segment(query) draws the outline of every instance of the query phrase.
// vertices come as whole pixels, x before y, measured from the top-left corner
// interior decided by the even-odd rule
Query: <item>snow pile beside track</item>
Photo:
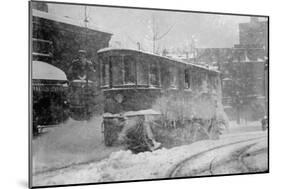
[[[114,151],[120,150],[120,147],[113,147],[109,148],[104,145],[103,138],[101,131],[101,125],[102,117],[98,116],[93,118],[89,121],[76,121],[71,119],[66,122],[55,127],[50,127],[46,128],[46,133],[32,141],[33,163],[33,173],[35,174],[52,170],[57,170],[66,167],[87,162],[100,161],[100,160],[108,157]]]

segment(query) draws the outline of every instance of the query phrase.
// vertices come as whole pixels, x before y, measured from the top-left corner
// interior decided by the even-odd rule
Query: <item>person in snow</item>
[[[151,124],[154,120],[153,116],[149,115],[145,115],[144,118],[144,123],[143,121],[145,132],[146,133],[148,138],[151,141],[147,144],[149,144],[149,147],[152,151],[157,149],[161,147],[161,143],[157,142],[155,139],[154,135],[152,131]]]
[[[91,80],[91,77],[95,70],[94,66],[92,62],[86,58],[86,51],[84,50],[79,50],[78,53],[79,54],[79,58],[73,60],[71,65],[68,71],[69,79],[70,80],[82,80],[86,81],[87,80]]]
[[[122,143],[123,142],[132,143],[129,145],[135,145],[135,147],[142,145],[145,145],[146,148],[151,151],[155,150],[161,147],[161,143],[157,142],[152,131],[151,124],[153,121],[153,116],[151,115],[139,115],[137,116],[133,116],[129,118],[125,117],[124,122],[124,126],[118,137],[118,141]]]

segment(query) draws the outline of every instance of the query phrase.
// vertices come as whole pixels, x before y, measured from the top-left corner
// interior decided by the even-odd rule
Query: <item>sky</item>
[[[137,42],[139,42],[142,50],[152,51],[153,45],[153,33],[157,32],[159,37],[160,36],[167,33],[164,37],[156,41],[156,48],[161,49],[165,48],[171,50],[178,48],[189,48],[192,40],[194,45],[199,48],[230,48],[239,43],[239,30],[238,23],[249,22],[250,18],[246,16],[240,16],[224,15],[182,12],[175,12],[165,11],[147,10],[120,8],[101,7],[93,6],[87,6],[87,15],[89,18],[89,25],[90,25],[102,31],[106,31],[113,34],[110,45],[136,49],[137,47]],[[48,4],[49,8],[49,13],[57,16],[66,17],[80,21],[84,19],[85,11],[85,6],[60,4]]]

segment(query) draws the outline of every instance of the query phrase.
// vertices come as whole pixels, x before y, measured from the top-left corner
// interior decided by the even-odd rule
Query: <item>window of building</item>
[[[138,85],[148,85],[149,71],[149,63],[143,58],[142,60],[141,58],[137,65],[137,81]]]
[[[112,75],[112,85],[114,86],[123,85],[123,68],[122,57],[120,56],[111,56],[110,59]]]
[[[103,58],[102,62],[101,75],[101,85],[104,86],[108,86],[109,84],[109,61],[108,57],[104,57],[106,58]]]
[[[184,87],[187,89],[189,89],[191,85],[190,72],[190,70],[189,69],[185,69],[184,72]]]
[[[33,39],[32,43],[33,47],[33,52],[35,53],[39,53],[43,54],[48,55],[53,53],[53,46],[51,41],[39,39]]]
[[[149,74],[150,84],[152,86],[159,86],[160,83],[159,78],[160,80],[159,75],[159,70],[158,66],[156,62],[151,62],[150,65],[150,76]]]
[[[134,57],[132,56],[125,56],[124,59],[124,80],[125,84],[129,84],[129,85],[137,83],[136,82],[136,62]]]

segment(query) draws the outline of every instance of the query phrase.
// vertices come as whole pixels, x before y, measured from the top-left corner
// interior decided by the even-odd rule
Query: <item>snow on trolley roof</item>
[[[60,69],[50,64],[40,61],[32,61],[32,79],[49,80],[57,80],[66,81],[67,79],[66,74]]]
[[[66,24],[72,25],[85,28],[85,22],[84,24],[83,20],[77,20],[71,19],[73,18],[59,16],[53,15],[47,12],[40,11],[35,9],[32,9],[32,16],[33,16],[50,20],[63,23]],[[107,33],[112,35],[111,32],[103,30],[102,32],[99,28],[98,28],[90,24],[88,24],[88,27],[89,29],[104,33]]]
[[[117,50],[115,51],[122,50],[137,52],[153,56],[169,60],[177,62],[184,64],[189,65],[203,69],[210,71],[211,71],[215,72],[220,73],[220,71],[213,69],[209,68],[206,66],[196,64],[183,61],[178,59],[174,59],[169,57],[159,55],[146,51],[139,50],[126,48],[106,47],[108,48],[104,48],[97,51],[98,53],[109,52],[107,51],[112,51]]]

